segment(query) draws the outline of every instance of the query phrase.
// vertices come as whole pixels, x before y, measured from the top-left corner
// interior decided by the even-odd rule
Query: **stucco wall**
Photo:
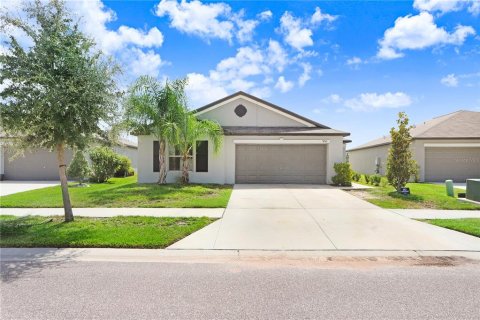
[[[243,98],[238,98],[212,110],[199,115],[198,118],[203,119],[209,119],[218,121],[223,126],[286,126],[305,127],[306,125],[301,123],[296,120],[291,119],[277,112],[269,110],[250,101]],[[234,109],[240,104],[244,105],[247,109],[247,113],[242,117],[238,117],[234,112]]]
[[[381,167],[380,170],[380,174],[384,175],[385,174],[387,154],[388,154],[389,145],[385,145],[366,149],[351,151],[346,151],[349,155],[349,161],[351,164],[353,170],[359,173],[366,174],[374,174],[376,167],[375,162],[378,156],[380,159],[380,163]]]
[[[209,172],[205,173],[195,173],[193,168],[190,175],[191,182],[196,183],[235,184],[235,140],[280,140],[281,136],[270,136],[266,137],[258,136],[225,136],[223,142],[223,146],[218,154],[213,154],[213,148],[212,143],[209,143]],[[155,139],[151,136],[138,136],[139,156],[138,161],[138,172],[139,182],[148,183],[153,183],[157,181],[158,177],[158,172],[153,172],[153,142]],[[327,153],[327,182],[331,183],[331,178],[334,174],[333,167],[334,163],[344,161],[343,150],[343,137],[320,137],[305,136],[303,137],[282,137],[286,140],[328,140]],[[170,171],[167,175],[167,182],[177,182],[181,175],[181,172],[177,171]]]

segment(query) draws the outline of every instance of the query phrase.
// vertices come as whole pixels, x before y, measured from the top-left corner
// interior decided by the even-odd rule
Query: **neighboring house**
[[[59,178],[57,157],[56,152],[51,152],[45,149],[39,149],[25,152],[23,156],[18,156],[12,160],[13,150],[9,150],[8,146],[2,145],[0,140],[0,180],[29,180],[33,181],[38,180],[58,180]],[[127,140],[121,140],[119,146],[113,147],[114,151],[130,158],[132,162],[132,166],[136,171],[137,165],[137,144]],[[65,158],[68,165],[73,157],[72,150],[66,150],[65,154]]]
[[[212,143],[206,139],[197,142],[193,149],[190,166],[191,170],[190,179],[193,183],[215,183],[222,184],[245,183],[303,183],[322,184],[329,183],[334,174],[333,167],[334,163],[344,161],[345,152],[344,139],[349,133],[333,129],[268,102],[243,92],[238,92],[196,110],[197,118],[217,120],[224,130],[223,146],[218,153],[214,155]],[[158,143],[153,136],[140,136],[138,138],[139,154],[138,171],[139,182],[156,182],[158,178]],[[167,182],[175,182],[180,178],[182,165],[180,155],[175,152],[175,148],[169,147]]]
[[[414,127],[410,132],[413,138],[412,151],[415,159],[420,168],[419,177],[421,181],[438,182],[452,179],[456,182],[464,182],[468,178],[480,178],[480,112],[462,110],[432,119]],[[387,156],[391,141],[388,135],[355,148],[348,150],[349,160],[354,170],[360,173],[371,174],[375,172],[376,164],[379,163],[381,167],[380,174],[385,174]]]

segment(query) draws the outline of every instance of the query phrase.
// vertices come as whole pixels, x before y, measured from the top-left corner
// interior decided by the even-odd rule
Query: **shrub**
[[[361,174],[357,173],[358,172],[353,172],[352,176],[352,180],[357,182],[360,181],[361,177]]]
[[[72,178],[77,180],[80,185],[82,185],[86,178],[90,175],[91,171],[89,167],[88,163],[84,156],[83,152],[79,150],[75,153],[73,158],[67,170],[67,175]]]
[[[113,177],[120,163],[119,155],[114,152],[114,151],[107,147],[94,147],[89,153],[92,164],[92,171],[91,180],[99,183],[106,182],[109,178]]]
[[[119,160],[119,164],[115,172],[114,176],[117,177],[125,177],[130,176],[134,174],[133,168],[131,166],[131,161],[128,157],[121,155],[118,156]]]
[[[366,174],[364,174],[364,177],[366,184],[370,184],[370,175]]]
[[[336,163],[334,164],[334,168],[336,175],[332,177],[332,181],[334,185],[341,186],[351,186],[352,176],[352,171],[349,163],[347,162],[343,162],[345,163]]]
[[[380,183],[380,187],[386,187],[388,185],[388,181],[386,177],[382,177]]]
[[[375,186],[379,186],[382,178],[381,175],[377,174],[374,174],[370,176],[370,180],[371,184]]]

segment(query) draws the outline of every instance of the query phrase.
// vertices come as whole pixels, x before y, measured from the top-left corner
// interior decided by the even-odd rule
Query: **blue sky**
[[[126,85],[140,74],[149,74],[162,79],[189,76],[190,83],[188,92],[192,109],[239,90],[246,91],[329,126],[351,132],[352,147],[388,133],[399,111],[406,111],[414,123],[461,109],[480,110],[480,0],[352,1],[188,1],[92,1],[69,1],[74,12],[83,17],[84,29],[96,39],[101,49],[117,58],[124,70],[122,81]]]

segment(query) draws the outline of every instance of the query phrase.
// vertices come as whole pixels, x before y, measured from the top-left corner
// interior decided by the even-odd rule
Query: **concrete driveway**
[[[480,251],[480,239],[475,237],[409,219],[388,210],[382,209],[341,190],[327,186],[295,185],[235,185],[227,208],[222,219],[172,245],[168,249],[228,249],[273,250],[469,250]]]
[[[23,181],[7,180],[0,182],[0,196],[3,196],[16,193],[37,189],[58,185],[61,184],[57,181]]]

